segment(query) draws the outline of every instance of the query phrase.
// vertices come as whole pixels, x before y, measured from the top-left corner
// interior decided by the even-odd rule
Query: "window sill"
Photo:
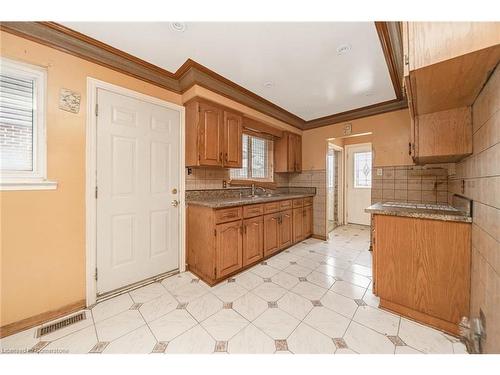
[[[58,182],[56,181],[41,180],[41,181],[20,180],[18,181],[0,181],[0,191],[16,191],[39,190],[56,190],[58,186]]]

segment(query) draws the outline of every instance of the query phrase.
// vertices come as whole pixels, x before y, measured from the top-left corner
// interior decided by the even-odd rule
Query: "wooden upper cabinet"
[[[414,70],[422,68],[487,48],[495,46],[500,43],[500,23],[496,22],[407,22],[408,29],[409,45],[408,51],[409,55],[409,69]]]
[[[243,221],[243,266],[245,266],[256,262],[263,258],[263,234],[264,236],[263,227],[263,216],[259,216],[253,218],[247,219]]]
[[[414,159],[419,163],[439,162],[442,163],[455,162],[472,153],[472,119],[471,106],[461,108],[437,112],[418,116],[416,120],[417,131],[415,140],[416,144],[415,148]]]
[[[215,103],[200,99],[194,99],[186,103],[186,166],[192,167],[203,166],[238,168],[242,166],[242,116]]]
[[[457,162],[471,153],[472,128],[470,122],[470,109],[492,71],[500,60],[500,22],[403,22],[402,27],[404,70],[403,80],[411,118],[409,152],[417,164],[426,163]]]
[[[223,135],[222,132],[222,111],[217,107],[204,103],[200,103],[199,108],[198,140],[199,164],[209,166],[222,166],[222,155],[221,140]]]
[[[405,88],[410,104],[415,116],[472,105],[491,72],[500,61],[500,22],[404,22],[402,26],[404,70],[405,80]]]
[[[283,132],[283,137],[275,141],[274,150],[275,148],[275,172],[302,172],[302,137],[298,134],[287,132]]]
[[[235,168],[242,168],[242,116],[228,111],[224,111],[223,140],[223,161],[224,167]]]
[[[220,278],[238,270],[242,267],[242,251],[243,247],[242,238],[242,222],[240,220],[232,222],[216,225],[216,278]]]

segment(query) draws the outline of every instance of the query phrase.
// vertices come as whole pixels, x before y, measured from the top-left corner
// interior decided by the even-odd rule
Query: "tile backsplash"
[[[373,168],[372,173],[372,203],[389,201],[419,203],[448,203],[448,175],[453,173],[453,165],[449,165],[429,166],[425,167],[413,166],[397,166],[391,167]]]
[[[230,177],[230,173],[229,169],[219,168],[185,168],[186,190],[202,190],[223,189],[223,181],[229,182]],[[288,187],[288,174],[276,173],[274,175],[274,180],[278,187]],[[188,174],[188,170],[191,170],[191,174]],[[228,184],[227,188],[231,188]]]

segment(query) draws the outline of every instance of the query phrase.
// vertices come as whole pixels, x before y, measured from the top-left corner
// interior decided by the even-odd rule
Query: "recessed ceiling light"
[[[186,29],[186,24],[182,22],[171,22],[170,24],[170,28],[172,31],[179,32],[184,32]]]
[[[348,53],[351,49],[351,45],[349,44],[341,44],[343,45],[339,45],[336,50],[338,55],[342,55]]]
[[[266,88],[272,88],[274,85],[274,83],[270,81],[266,82],[264,84],[265,89]]]

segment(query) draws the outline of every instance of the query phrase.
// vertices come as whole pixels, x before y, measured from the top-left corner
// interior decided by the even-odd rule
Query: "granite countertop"
[[[307,197],[312,197],[316,194],[309,194],[290,193],[286,194],[279,194],[271,196],[244,197],[246,196],[229,198],[225,197],[205,199],[192,199],[185,202],[189,205],[196,205],[208,207],[213,208],[220,208],[240,206],[254,204],[285,200],[302,198]]]
[[[392,202],[378,202],[365,209],[366,213],[406,217],[450,221],[472,223],[472,217],[467,212],[461,211],[449,205],[435,204],[423,204]]]

